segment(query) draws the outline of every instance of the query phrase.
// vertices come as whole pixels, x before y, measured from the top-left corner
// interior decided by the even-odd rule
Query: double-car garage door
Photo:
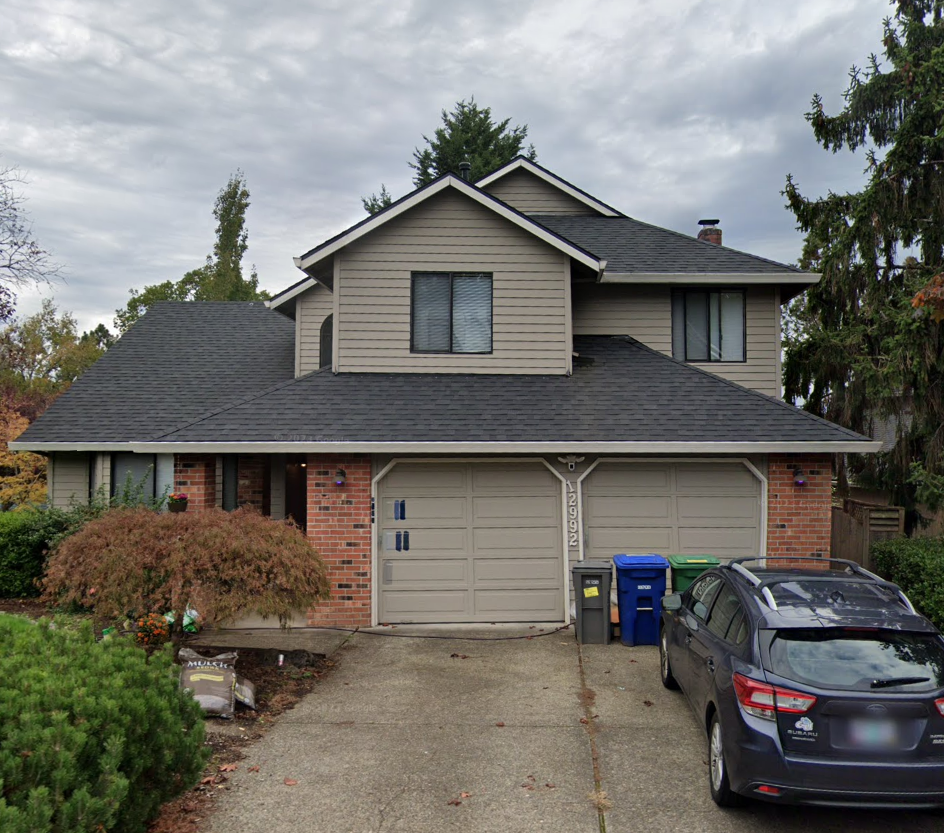
[[[541,462],[400,463],[394,466],[380,482],[377,512],[379,554],[377,576],[380,623],[559,621],[566,617],[561,480]],[[618,553],[711,554],[725,558],[758,554],[761,541],[761,481],[739,462],[604,462],[599,463],[583,482],[584,557],[606,559]]]

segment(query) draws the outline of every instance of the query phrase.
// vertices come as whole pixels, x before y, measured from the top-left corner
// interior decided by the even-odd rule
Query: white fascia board
[[[526,159],[519,158],[475,183],[477,187],[483,188],[517,169],[522,168],[584,204],[592,208],[607,217],[618,217],[623,215],[570,185],[556,176],[535,165]]]
[[[457,177],[449,175],[435,183],[407,198],[395,206],[376,215],[370,220],[344,234],[328,246],[296,261],[296,265],[303,271],[318,262],[435,195],[448,188],[453,188],[559,250],[592,269],[598,270],[600,266],[599,260],[560,238],[525,216],[520,214]]]
[[[692,281],[732,284],[740,283],[781,285],[786,284],[797,284],[810,285],[818,283],[823,275],[819,273],[786,273],[782,274],[760,273],[708,273],[704,272],[680,273],[627,273],[603,272],[600,283],[678,284],[692,283]]]
[[[42,442],[10,443],[11,449],[34,451],[91,451],[120,450],[138,453],[371,453],[385,454],[450,453],[470,454],[489,453],[582,453],[667,454],[831,453],[870,453],[879,451],[883,445],[878,441],[858,441],[852,440],[825,442],[768,441],[764,442],[482,442],[376,442],[306,439],[300,438],[298,442],[285,441],[259,442],[135,442],[122,444]]]
[[[292,288],[284,292],[265,302],[265,304],[268,308],[273,309],[293,299],[304,292],[318,284],[322,285],[329,291],[333,291],[333,289],[310,275],[307,280],[302,281]],[[296,257],[293,260],[296,266],[303,271],[300,258]]]

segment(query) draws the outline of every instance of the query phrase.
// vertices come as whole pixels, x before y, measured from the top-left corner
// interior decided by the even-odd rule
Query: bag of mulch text
[[[211,657],[205,657],[188,648],[182,648],[177,657],[182,666],[180,681],[180,688],[190,690],[205,714],[228,718],[234,716],[236,679],[235,664],[238,654],[234,651],[221,654]]]

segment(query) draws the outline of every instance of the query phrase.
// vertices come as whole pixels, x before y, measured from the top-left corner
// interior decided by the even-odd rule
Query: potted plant
[[[188,495],[183,493],[170,493],[168,496],[168,511],[176,513],[185,512],[188,504]]]

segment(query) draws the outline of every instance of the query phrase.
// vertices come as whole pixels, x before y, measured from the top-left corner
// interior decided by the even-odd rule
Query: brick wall
[[[261,455],[239,455],[238,462],[237,505],[242,506],[250,503],[266,515],[265,474],[265,467],[268,461],[268,457]]]
[[[175,455],[174,468],[174,490],[188,495],[187,512],[201,512],[216,505],[216,455],[183,454],[185,455]]]
[[[307,455],[307,537],[327,565],[331,584],[331,599],[308,612],[308,626],[328,625],[335,626],[370,626],[371,620],[371,465],[368,455]],[[346,471],[346,485],[339,487],[334,484],[338,468]]]
[[[827,558],[830,554],[832,472],[832,457],[827,454],[770,454],[768,461],[768,531],[767,554],[771,560],[779,556],[810,556],[816,558]],[[802,486],[795,485],[795,467],[801,467],[806,484]]]

